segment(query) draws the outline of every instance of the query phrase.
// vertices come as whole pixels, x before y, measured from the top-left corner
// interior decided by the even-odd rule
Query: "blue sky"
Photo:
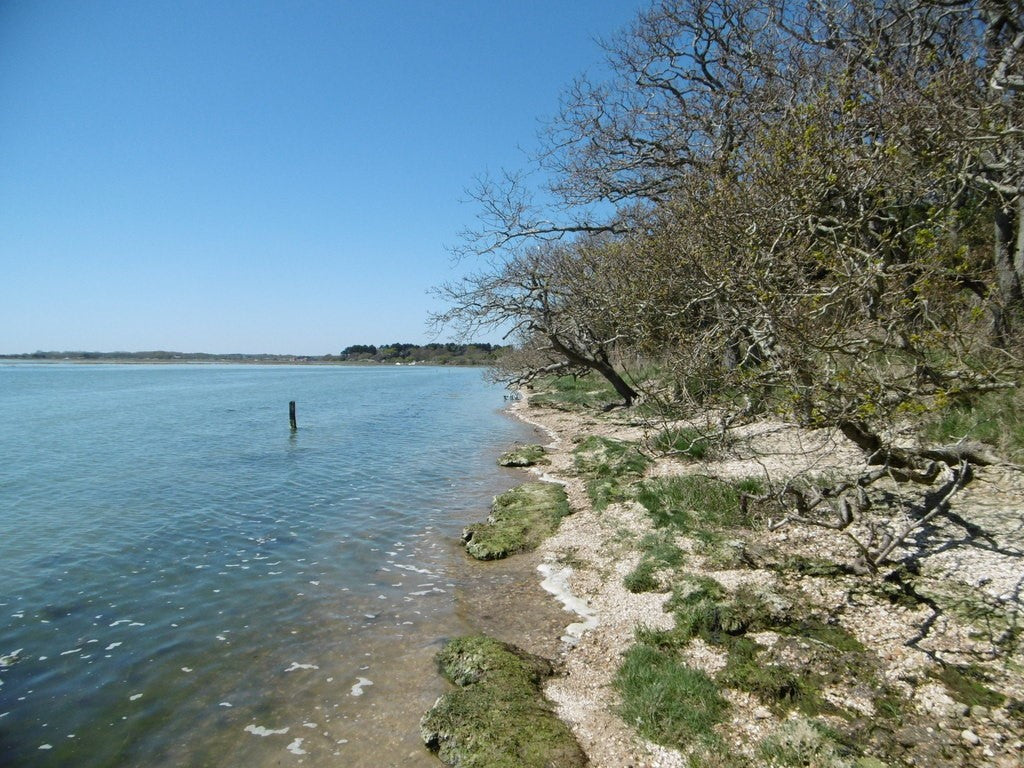
[[[475,218],[464,192],[481,173],[522,166],[542,119],[556,111],[559,93],[578,73],[601,71],[603,54],[596,42],[628,24],[646,1],[491,0],[173,0],[2,0],[0,9],[0,354],[50,350],[335,353],[351,343],[430,342],[424,320],[438,305],[427,290],[473,265],[454,265],[446,249]]]

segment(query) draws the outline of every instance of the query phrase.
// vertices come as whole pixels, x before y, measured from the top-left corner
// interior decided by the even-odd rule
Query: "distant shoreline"
[[[121,358],[111,357],[95,358],[74,357],[60,358],[34,358],[30,356],[14,355],[0,355],[0,363],[20,363],[53,364],[69,363],[88,365],[133,365],[222,365],[226,364],[243,365],[289,365],[367,367],[487,367],[487,363],[467,363],[428,361],[394,362],[380,362],[369,360],[356,360],[288,358],[248,358],[244,359],[232,358],[177,359],[127,357]]]
[[[342,350],[339,354],[313,355],[255,353],[226,353],[180,352],[161,350],[148,350],[136,352],[115,351],[107,352],[71,350],[67,351],[38,351],[30,353],[0,354],[0,361],[48,363],[188,364],[349,365],[399,365],[486,366],[495,362],[502,348],[491,344],[476,344],[434,343],[423,345],[396,343],[380,347],[369,345],[356,345]]]

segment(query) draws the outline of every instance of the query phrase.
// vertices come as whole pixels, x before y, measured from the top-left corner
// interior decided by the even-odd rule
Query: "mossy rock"
[[[545,450],[543,446],[536,444],[518,446],[508,451],[500,456],[497,462],[500,466],[507,467],[528,467],[543,463],[550,463],[545,455]]]
[[[479,560],[500,559],[516,552],[531,550],[556,531],[561,519],[571,512],[563,486],[554,483],[530,482],[519,486],[496,497],[492,505],[492,510],[487,522],[471,525],[464,530],[463,537],[468,553]]]
[[[442,674],[459,688],[440,697],[421,720],[421,735],[425,743],[445,764],[462,768],[578,768],[587,764],[586,758],[568,727],[555,716],[540,690],[541,682],[554,671],[548,661],[486,636],[479,635],[452,639],[437,656]]]

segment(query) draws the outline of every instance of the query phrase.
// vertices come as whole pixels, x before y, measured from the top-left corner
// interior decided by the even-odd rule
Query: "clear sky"
[[[333,353],[352,343],[430,342],[424,320],[439,305],[426,291],[472,265],[454,265],[447,250],[476,215],[464,192],[481,173],[522,166],[542,119],[556,111],[559,93],[578,73],[600,71],[604,55],[595,41],[625,26],[647,2],[637,0],[1,0],[0,16],[0,354],[42,350]]]

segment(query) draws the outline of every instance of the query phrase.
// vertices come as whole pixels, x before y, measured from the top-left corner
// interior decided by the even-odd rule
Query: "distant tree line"
[[[0,359],[19,360],[69,361],[86,362],[226,362],[249,363],[317,363],[347,362],[408,363],[444,365],[493,365],[503,347],[486,343],[432,343],[424,345],[397,342],[380,346],[359,344],[347,347],[337,355],[310,356],[304,355],[227,353],[188,353],[169,351],[112,352],[60,351],[38,351],[31,353],[0,355]]]
[[[108,352],[86,351],[38,351],[31,353],[0,355],[0,359],[41,360],[98,361],[130,361],[143,362],[147,361],[164,362],[184,361],[203,362],[290,362],[300,359],[320,359],[318,358],[303,358],[293,355],[270,354],[218,353],[188,353],[159,350],[134,352],[118,351]]]
[[[390,362],[465,365],[487,365],[495,363],[499,353],[504,347],[487,343],[431,343],[424,345],[398,342],[379,346],[359,344],[347,347],[340,353],[339,360],[346,361],[379,362],[385,363]]]

